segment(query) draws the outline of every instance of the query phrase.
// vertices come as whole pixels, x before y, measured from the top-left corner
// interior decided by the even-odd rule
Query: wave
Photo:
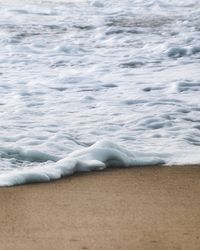
[[[40,182],[46,182],[62,178],[62,177],[71,175],[77,172],[86,172],[94,170],[102,170],[108,167],[124,167],[139,166],[154,165],[158,165],[166,163],[164,159],[155,154],[156,155],[145,153],[131,152],[112,142],[104,140],[97,142],[90,147],[75,151],[70,154],[65,158],[54,162],[55,158],[47,157],[45,158],[43,153],[38,152],[38,161],[37,158],[37,151],[27,151],[29,152],[19,154],[21,158],[24,156],[26,161],[28,157],[28,159],[33,159],[38,162],[41,161],[41,155],[43,160],[47,159],[48,161],[42,164],[28,168],[14,169],[16,170],[8,171],[0,175],[0,186],[10,186],[29,183]]]

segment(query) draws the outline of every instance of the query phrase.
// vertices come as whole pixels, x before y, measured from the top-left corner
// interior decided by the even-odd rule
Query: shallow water
[[[43,181],[57,178],[74,172],[106,167],[113,164],[127,166],[165,163],[169,164],[200,163],[200,17],[200,4],[198,0],[181,1],[174,0],[167,4],[165,0],[140,1],[136,0],[116,1],[24,1],[1,2],[0,7],[0,161],[0,185],[12,185],[32,181]],[[92,148],[87,148],[95,143]]]

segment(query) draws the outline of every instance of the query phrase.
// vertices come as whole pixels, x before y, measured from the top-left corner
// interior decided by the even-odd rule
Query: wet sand
[[[112,169],[101,172],[94,172],[72,176],[59,181],[41,184],[33,184],[0,189],[0,250],[20,250],[45,249],[94,250],[98,249],[107,250],[131,250],[148,249],[156,250],[175,249],[200,250],[200,167],[196,166],[183,167],[154,167],[123,169]]]

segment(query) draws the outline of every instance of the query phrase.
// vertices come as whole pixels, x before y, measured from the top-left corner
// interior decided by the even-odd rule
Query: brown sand
[[[73,250],[100,250],[133,250],[148,249],[156,250],[175,249],[200,250],[200,167],[180,167],[137,168],[127,169],[113,169],[106,171],[89,173],[75,176],[51,183],[27,185],[0,189],[0,250],[29,250],[36,249],[41,250],[45,249],[52,250],[66,249]]]

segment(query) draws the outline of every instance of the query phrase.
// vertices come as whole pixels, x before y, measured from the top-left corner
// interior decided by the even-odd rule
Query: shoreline
[[[199,249],[200,241],[200,202],[199,198],[200,192],[200,165],[180,166],[142,167],[109,169],[85,173],[79,173],[53,182],[21,185],[13,187],[4,187],[0,189],[1,210],[0,215],[0,244],[2,250],[17,249],[68,249],[72,250],[79,249],[103,249],[108,250],[121,249],[125,250],[140,249]]]

